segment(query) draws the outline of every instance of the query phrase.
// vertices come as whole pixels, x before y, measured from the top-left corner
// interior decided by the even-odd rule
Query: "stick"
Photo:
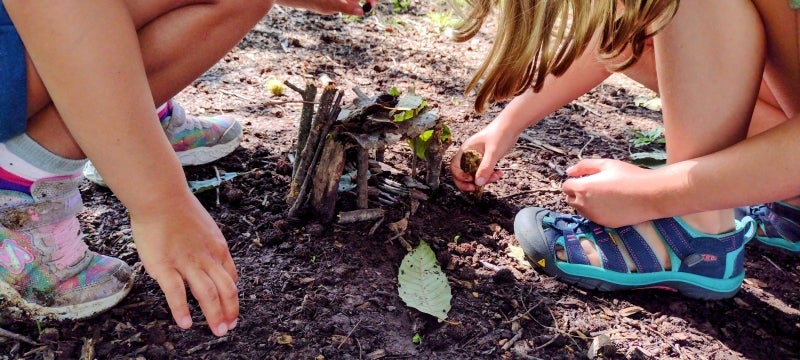
[[[17,334],[7,330],[0,328],[0,336],[19,341],[26,343],[30,345],[39,345],[38,343],[27,337],[22,335]]]
[[[502,196],[496,197],[498,198],[495,199],[500,200],[526,194],[534,193],[539,192],[560,192],[561,190],[562,189],[544,188],[537,188],[539,189],[534,189],[522,191],[515,193],[509,194]]]
[[[353,327],[347,335],[341,342],[337,348],[338,349],[340,349],[342,345],[346,342],[347,338],[348,340],[352,334],[356,329],[360,323],[361,321],[361,319],[359,319],[359,320]],[[360,347],[360,344],[359,345]]]
[[[578,158],[582,160],[583,159],[582,155],[584,151],[588,146],[595,138],[596,137],[592,136],[590,138],[584,145],[580,150],[577,156]]]
[[[441,141],[443,130],[442,125],[440,124],[435,127],[426,152],[427,162],[426,183],[434,192],[440,187],[440,177],[443,151],[442,150],[442,141]]]
[[[301,116],[298,131],[298,140],[295,153],[295,157],[299,157],[306,145],[311,127],[312,120],[314,116],[314,101],[316,97],[317,89],[313,84],[307,82],[305,90],[299,91],[300,89],[286,81],[283,83],[301,94],[303,101],[303,106],[301,112]],[[295,161],[293,168],[292,176],[295,177],[299,165],[299,161]]]
[[[357,191],[358,189],[357,205],[359,209],[368,209],[368,194],[369,156],[368,150],[360,146],[357,148]]]
[[[308,174],[313,173],[314,162],[312,161],[317,149],[322,142],[320,139],[324,137],[327,118],[334,95],[338,91],[333,85],[325,88],[320,99],[320,104],[315,115],[304,146],[302,150],[296,159],[297,171],[293,173],[289,194],[287,198],[288,202],[292,202],[298,199],[302,184],[304,184]]]
[[[502,351],[506,351],[509,349],[521,338],[522,334],[522,330],[519,330],[510,340],[503,345],[501,349]]]
[[[324,142],[323,140],[328,134],[333,123],[336,119],[340,110],[339,104],[342,98],[342,94],[337,90],[335,86],[328,86],[324,90],[320,100],[320,104],[315,121],[315,123],[320,123],[322,128],[319,132],[316,146],[310,149],[308,144],[303,150],[303,157],[308,164],[304,166],[300,166],[296,179],[293,179],[292,184],[297,189],[290,189],[290,198],[294,193],[293,204],[288,213],[289,217],[293,218],[305,202],[305,198],[310,190],[310,179],[313,175],[320,158]],[[335,96],[335,105],[331,99]],[[302,173],[302,183],[300,181]],[[311,137],[309,137],[309,142],[311,141]]]
[[[226,336],[211,340],[205,343],[195,346],[191,348],[186,351],[187,354],[192,354],[199,351],[203,350],[205,348],[218,344],[225,342],[228,340],[228,336]]]
[[[351,211],[343,212],[339,212],[339,217],[338,224],[344,224],[357,222],[364,221],[370,221],[384,218],[384,210],[380,208],[374,208],[372,209],[363,209]]]

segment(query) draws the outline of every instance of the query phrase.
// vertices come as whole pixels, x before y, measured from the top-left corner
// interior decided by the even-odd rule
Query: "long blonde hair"
[[[624,70],[638,60],[645,48],[645,42],[670,21],[677,10],[680,0],[468,0],[468,9],[464,20],[456,30],[456,41],[466,41],[476,35],[494,7],[500,7],[498,29],[492,49],[468,85],[466,91],[480,86],[474,108],[481,113],[487,104],[518,95],[531,88],[535,91],[540,91],[548,74],[562,75],[585,50],[595,34],[597,38],[597,55],[605,59],[614,59],[616,63],[609,69],[613,71]],[[628,59],[617,59],[629,46],[631,51]]]

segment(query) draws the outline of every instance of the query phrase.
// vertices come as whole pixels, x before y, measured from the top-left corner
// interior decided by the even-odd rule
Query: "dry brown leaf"
[[[632,306],[630,307],[624,308],[619,311],[619,315],[620,315],[624,317],[629,317],[644,310],[642,307],[636,306]]]

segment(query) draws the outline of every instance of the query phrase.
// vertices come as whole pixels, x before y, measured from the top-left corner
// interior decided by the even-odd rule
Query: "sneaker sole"
[[[25,301],[15,289],[5,282],[0,281],[0,302],[4,309],[19,309],[34,319],[73,320],[79,320],[89,318],[110,309],[126,297],[132,288],[134,282],[134,278],[133,275],[122,290],[110,296],[100,299],[76,305],[57,307],[47,307]]]
[[[242,133],[233,140],[222,144],[220,144],[210,147],[202,147],[179,152],[176,153],[182,165],[184,166],[203,165],[215,161],[232,153],[240,144],[242,137]]]

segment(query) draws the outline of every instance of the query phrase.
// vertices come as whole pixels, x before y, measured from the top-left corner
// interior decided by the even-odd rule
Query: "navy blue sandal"
[[[647,288],[661,288],[677,291],[688,297],[712,300],[730,298],[737,293],[744,278],[744,245],[755,235],[756,229],[754,221],[748,217],[736,221],[736,230],[725,234],[713,235],[698,232],[678,218],[666,218],[652,221],[655,230],[663,239],[671,260],[671,269],[665,269],[643,236],[631,226],[613,229],[601,226],[582,217],[557,213],[536,207],[523,209],[515,218],[515,234],[523,250],[531,263],[542,268],[548,274],[585,289],[607,291],[616,291]],[[581,244],[582,239],[591,240],[602,262],[602,266],[592,266]],[[630,271],[623,254],[617,244],[620,240],[637,271]],[[566,255],[566,261],[559,260],[555,253],[562,248]]]
[[[758,231],[755,237],[758,241],[769,246],[773,246],[787,250],[792,253],[800,255],[800,208],[788,204],[783,202],[772,203],[736,209],[737,217],[748,216],[752,217],[756,222],[758,226]]]

